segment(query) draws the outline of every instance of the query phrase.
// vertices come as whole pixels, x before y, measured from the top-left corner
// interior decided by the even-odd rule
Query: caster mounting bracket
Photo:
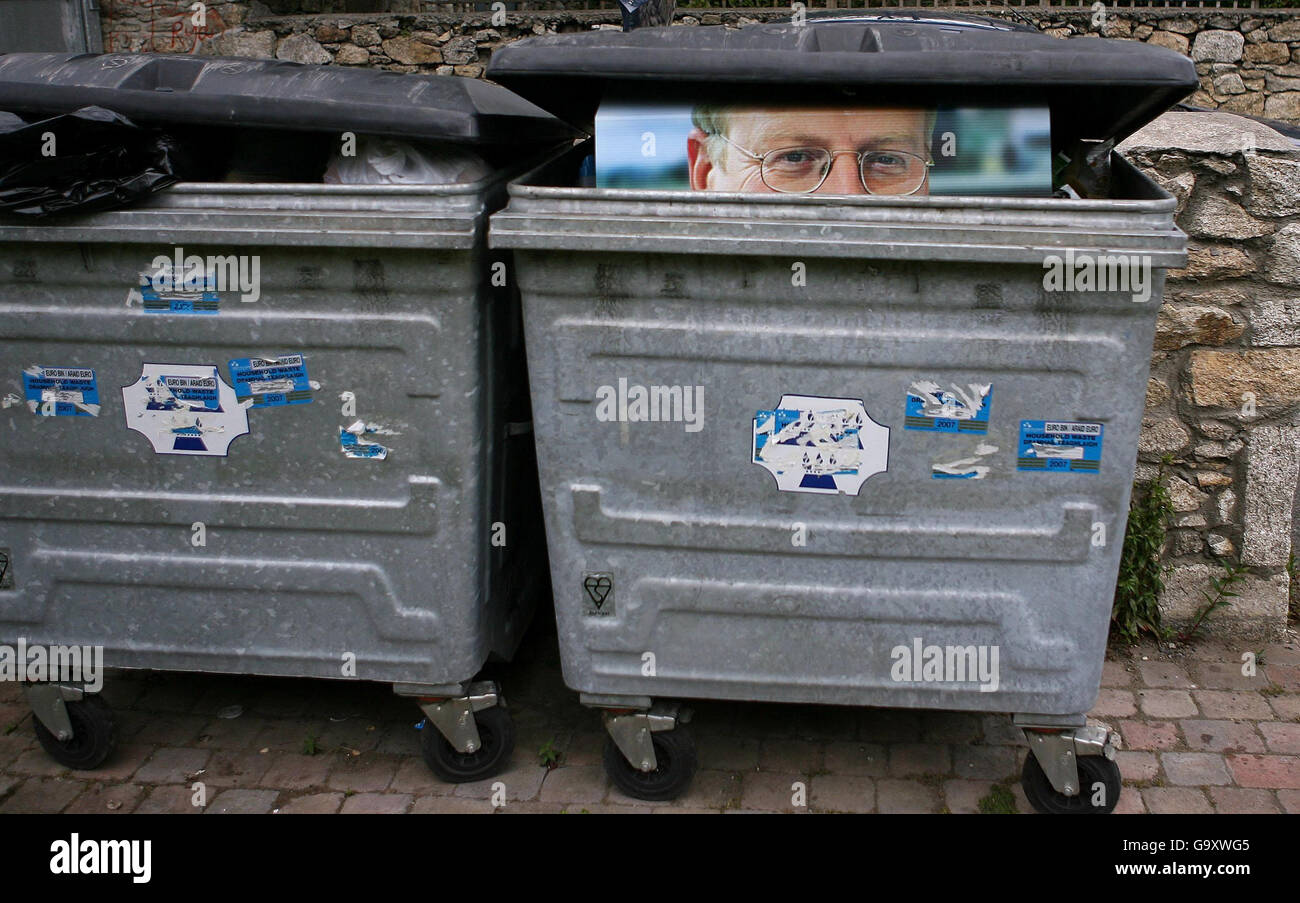
[[[482,744],[473,713],[504,703],[496,684],[489,681],[471,683],[466,689],[466,695],[448,698],[420,698],[417,703],[430,722],[458,752],[468,754],[477,752]]]
[[[633,767],[645,773],[654,772],[658,767],[651,734],[655,732],[674,730],[681,714],[679,703],[659,702],[653,704],[647,712],[607,710],[603,713],[603,724],[619,750]]]
[[[1080,756],[1102,756],[1113,761],[1115,757],[1114,737],[1110,729],[1101,725],[1088,725],[1083,727],[1067,730],[1050,730],[1025,728],[1025,734],[1031,750],[1055,790],[1067,797],[1077,796],[1081,792],[1077,761]]]
[[[86,695],[85,689],[77,685],[52,682],[26,683],[25,693],[33,714],[45,728],[49,730],[60,743],[65,743],[73,738],[74,732],[65,702],[81,701]]]

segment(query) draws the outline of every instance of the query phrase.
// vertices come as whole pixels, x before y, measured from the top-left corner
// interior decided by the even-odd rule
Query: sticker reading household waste
[[[909,386],[906,401],[905,429],[954,433],[987,433],[993,385],[972,383],[962,385],[953,383],[946,389],[933,380],[917,380]]]
[[[615,612],[615,605],[613,575],[609,573],[594,573],[588,572],[583,575],[584,606],[585,614],[592,616],[612,616]]]
[[[890,428],[872,421],[860,399],[793,395],[784,395],[775,409],[757,411],[753,421],[752,461],[772,473],[780,491],[857,495],[866,479],[887,469]]]
[[[26,405],[31,411],[39,416],[68,416],[97,417],[101,407],[94,370],[74,367],[47,367],[32,365],[24,370],[22,375]]]
[[[140,273],[140,289],[143,312],[153,314],[214,315],[219,314],[220,297],[216,290],[215,274],[210,271],[192,272],[182,280],[173,280],[170,268],[161,270],[156,274]],[[161,292],[157,286],[163,286]]]
[[[144,363],[139,381],[122,389],[127,428],[143,433],[158,454],[225,456],[233,439],[249,432],[246,406],[237,400],[234,389],[222,380],[216,366]]]
[[[341,450],[347,457],[380,460],[385,460],[390,452],[389,448],[369,437],[380,435],[397,435],[390,430],[386,430],[376,424],[359,420],[347,427],[340,427],[339,438]]]
[[[270,358],[250,358],[229,360],[229,366],[231,378],[239,401],[251,400],[253,408],[310,403],[314,386],[308,377],[304,356],[300,354],[285,354]]]
[[[1017,470],[1086,473],[1098,473],[1100,465],[1104,427],[1098,423],[1063,422],[1026,420],[1021,422],[1017,463]]]

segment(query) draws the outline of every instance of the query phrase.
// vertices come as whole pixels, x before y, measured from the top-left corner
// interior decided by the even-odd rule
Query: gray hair
[[[731,147],[719,137],[728,135],[731,124],[730,115],[733,111],[747,109],[748,105],[736,104],[718,104],[702,103],[695,106],[692,112],[692,122],[694,126],[704,132],[707,137],[706,144],[710,160],[725,169],[725,156]],[[925,109],[925,134],[932,137],[937,118],[937,111],[933,109]]]
[[[724,158],[730,148],[719,136],[727,135],[730,127],[729,113],[740,106],[735,104],[717,104],[701,103],[692,110],[692,122],[694,126],[704,132],[707,137],[706,143],[709,159],[719,166],[724,168]]]

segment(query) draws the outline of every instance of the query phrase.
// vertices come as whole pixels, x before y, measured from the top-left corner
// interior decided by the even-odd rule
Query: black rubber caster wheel
[[[650,801],[665,801],[677,798],[688,789],[697,767],[696,743],[684,727],[679,726],[670,731],[655,732],[651,734],[657,765],[654,772],[643,772],[631,765],[611,737],[607,737],[603,757],[605,770],[618,789],[630,797]]]
[[[420,732],[423,758],[430,769],[440,780],[450,783],[466,783],[486,779],[500,772],[509,761],[515,744],[515,729],[509,713],[504,707],[497,705],[474,713],[481,743],[479,749],[472,753],[461,753],[453,747],[428,719]]]
[[[78,701],[64,701],[73,731],[73,738],[61,743],[50,730],[33,714],[35,734],[41,746],[54,760],[66,767],[78,770],[91,770],[102,764],[116,750],[117,736],[115,720],[110,706],[98,695],[88,695]]]
[[[1070,798],[1056,791],[1052,786],[1036,757],[1031,753],[1025,761],[1021,782],[1027,799],[1038,812],[1046,814],[1108,814],[1116,808],[1121,790],[1121,777],[1118,765],[1103,756],[1086,756],[1078,758],[1077,763],[1081,787],[1079,795]]]

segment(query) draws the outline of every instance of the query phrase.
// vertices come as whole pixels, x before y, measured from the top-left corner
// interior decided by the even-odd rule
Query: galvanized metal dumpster
[[[674,700],[697,698],[1009,712],[1031,739],[1026,785],[1036,806],[1060,811],[1110,811],[1120,782],[1106,730],[1084,725],[1098,688],[1135,462],[1154,326],[1166,269],[1185,261],[1185,236],[1173,225],[1174,200],[1116,155],[1109,196],[1100,199],[847,197],[636,191],[573,187],[582,152],[510,187],[510,204],[492,217],[491,246],[514,251],[522,290],[540,474],[565,681],[606,715],[606,767],[624,793],[659,800],[682,792],[697,761]],[[533,78],[571,104],[586,82],[672,77],[674,37],[657,31],[525,41],[494,56],[491,77],[529,97]],[[706,38],[703,29],[682,29],[697,55],[678,58],[682,80],[742,72],[745,49],[782,43],[853,49],[837,77],[857,89],[871,84],[879,61],[857,47],[889,47],[893,29],[928,27],[912,21],[827,26],[757,26]],[[1109,259],[1148,268],[1147,289],[1053,290],[1044,279],[1051,266]],[[1195,82],[1189,62],[1156,51],[1177,91]],[[807,72],[793,50],[765,76],[796,81]],[[1050,95],[1054,129],[1068,130],[1068,112]],[[948,78],[980,79],[946,56]],[[629,49],[622,76],[613,44]],[[1102,103],[1093,120],[1120,113]],[[854,35],[808,33],[856,27]]]
[[[180,184],[134,208],[71,218],[0,220],[0,379],[5,397],[0,444],[0,532],[7,576],[0,590],[0,636],[7,644],[103,646],[106,667],[382,681],[417,699],[429,718],[422,736],[426,759],[441,778],[458,781],[485,777],[507,762],[514,733],[497,687],[472,681],[490,655],[510,656],[531,616],[533,579],[545,571],[539,543],[526,538],[536,494],[516,297],[506,276],[510,258],[485,251],[486,215],[503,198],[504,182],[540,149],[520,139],[514,162],[469,185]],[[92,767],[111,750],[112,715],[79,684],[58,681],[30,685],[38,733],[50,752],[73,767]],[[536,128],[541,142],[569,131],[540,111],[494,86],[467,104],[460,89],[439,93],[441,79],[411,77],[431,84],[421,104],[394,106],[405,122],[424,121],[426,137],[439,137],[436,97],[452,98],[446,115],[476,148],[485,144],[472,127],[480,107]],[[350,72],[323,74],[333,101],[349,96]],[[188,271],[190,259],[202,262],[192,284],[154,282],[152,275]],[[143,82],[157,57],[116,57]],[[202,65],[277,68],[286,64],[216,60]],[[362,98],[351,114],[383,127]]]

